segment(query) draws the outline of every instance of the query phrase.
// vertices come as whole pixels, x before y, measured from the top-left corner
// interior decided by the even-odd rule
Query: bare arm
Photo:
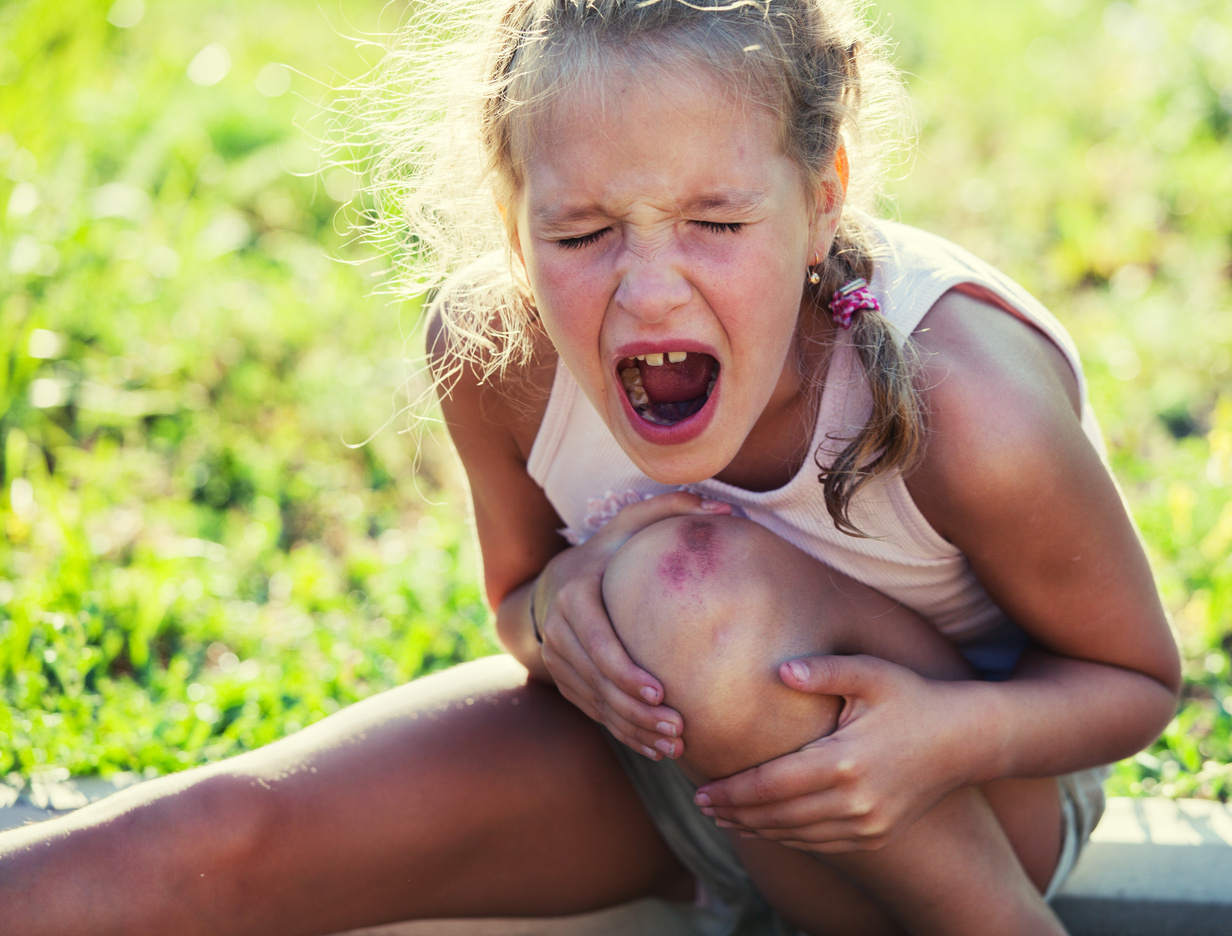
[[[545,408],[555,369],[555,353],[548,347],[525,368],[507,371],[497,380],[481,381],[475,368],[462,364],[459,377],[441,393],[441,404],[448,428],[468,477],[488,599],[496,614],[497,633],[504,647],[538,679],[555,683],[565,697],[627,744],[655,759],[683,754],[683,721],[677,711],[661,704],[664,690],[658,679],[633,663],[610,625],[600,592],[605,565],[622,543],[641,528],[669,515],[728,512],[726,505],[706,504],[696,495],[677,491],[627,508],[584,546],[570,548],[556,531],[564,525],[538,484],[528,475],[526,463]],[[439,319],[429,322],[428,347],[434,373],[449,373],[460,365],[450,350]],[[531,594],[544,646],[535,641],[530,614]]]
[[[1032,637],[1039,649],[1028,651],[1011,679],[1002,683],[926,680],[899,666],[867,656],[826,656],[804,660],[803,678],[784,665],[779,676],[799,691],[845,697],[836,732],[784,757],[701,787],[699,795],[721,819],[800,848],[819,851],[878,848],[891,841],[954,789],[1001,778],[1051,776],[1113,761],[1135,752],[1157,735],[1173,715],[1180,678],[1178,656],[1142,548],[1119,494],[1079,424],[1077,383],[1062,355],[1042,334],[982,300],[953,291],[938,302],[914,337],[925,357],[921,381],[929,416],[929,435],[923,463],[908,480],[909,490],[927,520],[962,551],[993,600]]]
[[[1179,659],[1143,549],[1118,491],[1081,428],[1077,417],[1077,384],[1061,353],[1040,333],[974,297],[952,291],[931,310],[915,338],[925,358],[930,437],[923,465],[907,482],[914,499],[934,528],[963,551],[991,598],[1047,652],[1029,651],[1011,681],[973,685],[984,703],[972,708],[989,720],[970,734],[986,742],[972,780],[1054,774],[1127,756],[1151,741],[1173,716],[1180,679]]]
[[[487,598],[496,614],[496,627],[501,644],[538,679],[552,681],[531,632],[528,604],[530,585],[550,559],[568,545],[555,532],[562,524],[540,487],[526,473],[526,459],[542,416],[542,406],[525,405],[502,391],[503,382],[481,382],[476,367],[459,361],[450,348],[438,313],[428,323],[427,348],[434,375],[458,372],[458,376],[438,389],[445,422],[468,478],[475,524],[483,561],[483,577]],[[539,364],[507,376],[531,392],[520,395],[525,398],[547,397],[542,382],[551,380],[550,371]]]

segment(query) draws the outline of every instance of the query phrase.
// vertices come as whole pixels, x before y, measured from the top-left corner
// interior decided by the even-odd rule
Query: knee
[[[788,752],[833,730],[840,700],[790,691],[778,677],[778,665],[791,657],[828,651],[826,629],[808,618],[800,593],[809,590],[808,558],[763,528],[740,518],[674,517],[652,525],[631,538],[614,557],[605,574],[602,592],[612,623],[633,659],[663,682],[666,704],[679,710],[685,721],[685,755],[688,765],[707,777],[724,776]]]
[[[123,812],[115,832],[129,845],[144,849],[148,856],[160,856],[150,873],[167,893],[176,893],[186,906],[196,907],[206,920],[214,914],[241,913],[253,896],[250,889],[255,870],[266,861],[280,820],[274,811],[279,801],[250,777],[209,769],[191,774],[168,777],[150,783],[148,793],[138,786],[133,793],[145,792],[144,802]]]
[[[652,659],[664,662],[688,660],[713,666],[742,661],[751,632],[773,616],[774,597],[756,567],[759,558],[751,541],[755,533],[750,522],[732,517],[707,518],[673,517],[644,528],[619,550],[606,569],[603,584],[604,601],[612,621],[626,646],[647,656],[644,666]]]

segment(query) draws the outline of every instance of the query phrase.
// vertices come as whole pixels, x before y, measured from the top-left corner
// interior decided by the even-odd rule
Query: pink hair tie
[[[850,328],[853,314],[857,311],[863,309],[879,312],[881,307],[878,301],[869,290],[867,281],[862,278],[857,278],[850,281],[836,291],[829,305],[834,323],[844,329]]]

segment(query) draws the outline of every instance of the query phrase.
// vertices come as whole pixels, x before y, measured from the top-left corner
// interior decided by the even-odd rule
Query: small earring
[[[815,286],[819,284],[821,280],[820,274],[814,269],[810,271],[808,278],[810,284]]]

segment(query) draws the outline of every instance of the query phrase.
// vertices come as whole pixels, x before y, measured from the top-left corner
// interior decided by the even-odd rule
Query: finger
[[[728,807],[705,807],[701,811],[718,819],[756,830],[794,830],[828,820],[845,820],[864,815],[863,811],[851,807],[843,795],[834,790],[825,790],[777,803],[736,808]]]
[[[784,833],[768,833],[763,837],[791,848],[828,853],[850,851],[875,851],[889,845],[897,836],[886,830],[871,831],[858,821],[833,821],[833,823],[820,823],[796,830],[796,835]]]
[[[650,707],[661,705],[664,694],[663,687],[657,678],[634,663],[617,637],[609,624],[603,629],[596,628],[577,636],[579,641],[585,640],[584,650],[603,679],[611,683],[632,699],[639,699],[647,708],[650,725],[662,719],[649,714]],[[677,726],[678,731],[682,724],[679,715],[668,709],[674,717],[668,720],[681,722]]]
[[[779,843],[798,842],[812,847],[837,841],[854,842],[860,840],[854,830],[838,824],[820,824],[791,830],[775,829],[761,829],[753,828],[747,829],[759,838]]]
[[[780,757],[723,779],[709,782],[698,789],[695,796],[697,806],[738,807],[781,802],[831,787],[837,779],[854,773],[854,765],[842,758],[836,762],[831,752],[836,748],[829,738],[823,738],[812,746]]]
[[[886,676],[886,667],[894,665],[867,655],[842,656],[838,655],[819,655],[790,660],[783,663],[779,670],[781,680],[791,689],[812,694],[870,697],[876,694],[883,684]]]
[[[656,760],[661,756],[677,758],[683,754],[684,743],[674,725],[666,720],[666,714],[657,721],[654,728],[648,729],[639,725],[625,714],[625,709],[647,708],[605,683],[585,658],[574,655],[574,660],[556,653],[545,645],[544,658],[563,695],[593,719],[603,724],[616,737],[628,746]],[[560,638],[567,643],[574,637],[569,633]],[[664,713],[674,714],[670,709]]]
[[[733,822],[715,818],[715,824],[722,829],[739,833],[743,835],[749,835],[756,836],[755,830],[749,828]]]
[[[611,683],[599,683],[599,692],[603,705],[615,715],[636,728],[640,737],[645,737],[650,743],[671,756],[678,756],[679,750],[674,752],[656,742],[663,740],[682,749],[681,731],[679,727],[680,717],[675,711],[666,707],[649,707],[628,696]]]
[[[596,685],[606,702],[625,719],[648,731],[655,732],[669,738],[676,738],[683,734],[683,719],[677,711],[665,705],[650,705],[643,701],[632,696],[613,680],[609,679],[603,667],[596,665],[595,670]]]
[[[543,652],[543,658],[558,690],[566,699],[595,721],[602,721],[602,714],[598,701],[598,697],[592,685],[585,680],[567,660],[557,654],[545,645]]]
[[[563,666],[559,675],[554,674],[558,688],[565,699],[574,705],[592,720],[602,725],[621,743],[643,755],[656,761],[667,755],[679,756],[683,749],[683,741],[667,742],[659,736],[644,732],[591,701],[590,686],[573,671],[565,672]],[[664,750],[656,746],[663,745]]]
[[[589,677],[621,715],[646,730],[659,732],[666,737],[679,737],[683,732],[683,719],[675,710],[662,705],[663,688],[658,680],[633,662],[616,636],[603,610],[599,608],[587,616],[591,622],[584,632],[568,627],[559,628],[561,649],[575,660],[579,672]]]
[[[780,844],[797,850],[822,854],[838,854],[877,850],[885,847],[892,840],[885,837],[877,837],[869,838],[854,836],[813,841],[806,839],[783,839],[775,840]]]
[[[731,514],[731,505],[720,501],[710,500],[686,491],[675,491],[659,495],[623,508],[603,529],[595,538],[603,537],[605,547],[615,550],[634,534],[660,520],[675,516],[694,514],[719,516]]]

